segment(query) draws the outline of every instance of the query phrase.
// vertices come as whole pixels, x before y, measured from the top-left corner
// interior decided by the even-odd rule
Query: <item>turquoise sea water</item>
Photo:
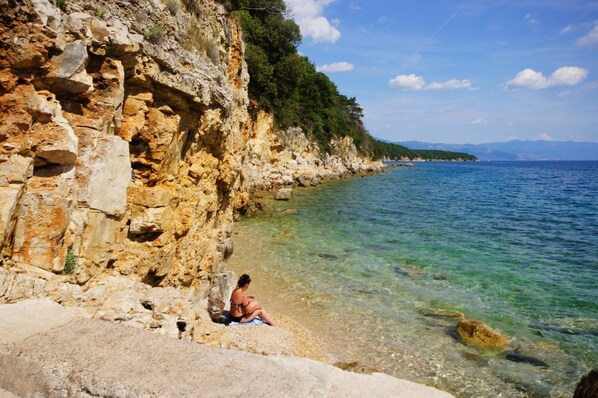
[[[275,284],[276,297],[266,297],[275,302],[276,310],[294,313],[297,319],[331,338],[337,350],[330,354],[340,360],[357,360],[360,365],[441,388],[461,397],[570,397],[579,378],[591,368],[598,368],[598,162],[480,162],[476,163],[421,163],[412,168],[397,168],[376,176],[329,182],[316,188],[296,189],[291,202],[269,202],[265,212],[235,224],[239,237],[235,259],[264,286]],[[461,312],[468,318],[481,320],[512,338],[508,349],[543,362],[513,362],[505,352],[492,352],[464,346],[456,336],[456,318],[434,315],[435,310]]]

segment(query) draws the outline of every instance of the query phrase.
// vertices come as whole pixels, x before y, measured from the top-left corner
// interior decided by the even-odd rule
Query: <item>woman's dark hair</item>
[[[576,388],[573,398],[587,398],[598,397],[598,370],[591,370],[589,373],[582,377]]]
[[[237,285],[238,288],[248,285],[251,281],[251,280],[248,274],[243,274],[239,279]]]

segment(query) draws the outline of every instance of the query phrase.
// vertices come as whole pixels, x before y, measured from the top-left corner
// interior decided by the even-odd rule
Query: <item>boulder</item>
[[[468,345],[478,346],[484,348],[504,348],[508,343],[508,338],[499,332],[494,330],[483,321],[464,319],[459,322],[457,329],[459,335],[464,343]]]
[[[64,51],[51,59],[52,67],[43,82],[50,87],[53,92],[59,92],[71,94],[78,94],[87,92],[93,90],[93,78],[87,74],[86,67],[89,59],[86,44],[81,40],[76,40],[66,45]]]
[[[301,187],[308,187],[314,185],[316,185],[310,177],[302,175],[301,175],[296,178],[296,180],[297,184]]]
[[[291,199],[292,195],[292,189],[290,188],[281,188],[276,191],[274,196],[276,201],[277,200],[283,200],[287,201]]]

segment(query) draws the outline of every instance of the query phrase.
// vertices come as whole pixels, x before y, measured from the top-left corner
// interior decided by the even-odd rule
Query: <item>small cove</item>
[[[316,188],[297,189],[291,202],[268,202],[265,212],[235,224],[235,254],[230,262],[234,271],[251,273],[255,290],[275,312],[285,313],[331,341],[330,361],[356,361],[361,366],[440,388],[459,396],[570,396],[579,377],[598,362],[597,238],[598,215],[597,200],[598,163],[592,162],[495,162],[470,164],[445,163],[419,164],[413,169],[394,168],[382,175],[329,182]],[[548,368],[511,360],[504,355],[463,346],[455,335],[456,318],[438,315],[435,310],[462,312],[467,318],[479,319],[513,338],[510,349],[520,348],[522,354],[546,362]]]

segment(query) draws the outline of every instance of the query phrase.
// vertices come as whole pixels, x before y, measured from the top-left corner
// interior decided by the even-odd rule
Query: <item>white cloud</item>
[[[598,81],[595,81],[587,83],[582,87],[585,89],[598,89]]]
[[[525,16],[526,22],[527,20],[528,25],[532,26],[534,29],[538,27],[541,23],[535,16],[535,13],[533,14],[530,13]]]
[[[552,136],[547,133],[542,133],[537,136],[537,138],[540,140],[548,141],[552,141],[555,139]]]
[[[579,28],[578,26],[570,24],[563,28],[560,32],[560,34],[565,34],[574,32],[578,30]]]
[[[317,67],[317,71],[322,72],[343,72],[350,71],[354,69],[354,65],[350,63],[346,62],[342,61],[344,62],[340,62],[329,64],[327,64]]]
[[[322,14],[324,7],[336,0],[286,0],[286,3],[294,17],[295,22],[300,26],[301,32],[304,37],[311,37],[316,42],[329,42],[334,43],[340,38],[341,34],[339,30],[326,18]],[[335,20],[334,24],[338,25],[341,21]]]
[[[426,89],[439,89],[437,90],[446,89],[472,89],[472,84],[469,80],[465,79],[466,80],[460,80],[452,79],[445,82],[434,82],[427,85]]]
[[[475,89],[470,81],[466,79],[464,80],[459,80],[453,79],[443,82],[434,82],[427,84],[423,78],[423,77],[412,74],[410,75],[399,75],[389,81],[389,86],[405,89],[420,90],[439,90],[462,89]]]
[[[586,35],[578,39],[576,42],[578,45],[587,46],[593,46],[598,45],[598,23],[596,23],[590,32]]]
[[[470,122],[470,124],[475,125],[486,125],[490,123],[485,119],[483,118],[478,118]]]
[[[517,74],[517,76],[503,85],[506,89],[517,88],[544,89],[561,86],[573,86],[578,84],[585,80],[590,71],[579,67],[566,66],[558,69],[548,78],[543,75],[542,72],[538,72],[532,69],[525,69]]]
[[[425,85],[425,81],[422,77],[412,74],[410,75],[399,75],[389,81],[389,85],[392,87],[396,87],[406,89],[410,89],[419,90],[423,89]]]
[[[553,86],[573,86],[578,84],[585,80],[590,71],[583,68],[577,67],[562,67],[553,72],[548,82]]]

